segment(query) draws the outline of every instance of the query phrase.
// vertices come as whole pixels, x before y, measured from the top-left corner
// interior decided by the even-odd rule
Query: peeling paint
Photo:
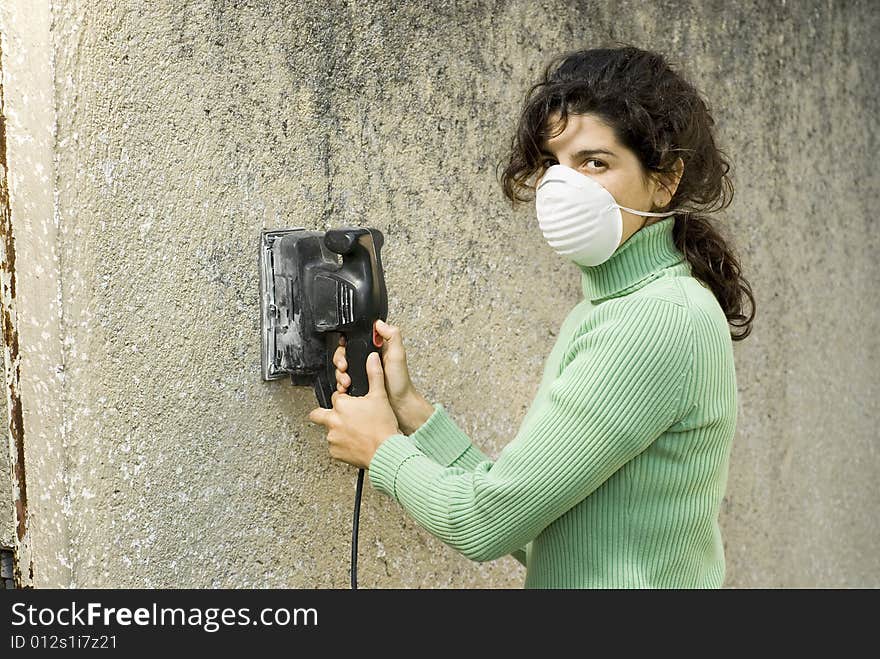
[[[13,499],[15,514],[16,544],[14,549],[13,572],[16,587],[21,588],[33,582],[33,560],[27,559],[28,570],[26,581],[21,573],[20,556],[30,556],[28,529],[28,508],[24,442],[24,428],[19,390],[20,374],[20,364],[16,302],[16,278],[15,245],[9,196],[3,70],[3,51],[0,43],[0,259],[2,291],[0,295],[0,307],[2,311],[2,329],[4,341],[4,351],[6,394],[8,414],[8,439],[12,461]]]

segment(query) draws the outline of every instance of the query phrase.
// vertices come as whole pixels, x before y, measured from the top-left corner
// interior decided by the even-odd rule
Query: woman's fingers
[[[350,385],[350,379],[347,375],[339,373],[339,371],[336,372],[337,390],[341,393],[345,393]]]
[[[341,371],[345,371],[347,367],[347,363],[345,359],[345,350],[344,346],[339,346],[334,353],[333,362],[336,367]]]
[[[337,383],[337,390],[344,393],[350,384],[350,377],[344,372],[347,367],[347,363],[345,357],[344,336],[340,335],[340,341],[341,345],[334,351],[333,362],[336,367],[335,375]]]
[[[401,333],[399,327],[386,323],[380,319],[374,323],[376,331],[383,339],[382,353],[390,358],[395,359],[399,359],[403,357],[404,351]]]
[[[394,333],[398,328],[395,326],[390,325],[381,319],[376,319],[378,320],[374,323],[376,331],[385,339],[391,339]]]

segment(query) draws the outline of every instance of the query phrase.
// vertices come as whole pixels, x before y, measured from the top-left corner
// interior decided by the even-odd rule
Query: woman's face
[[[543,170],[539,171],[536,187],[545,169],[556,163],[565,165],[595,179],[613,196],[617,204],[637,210],[650,211],[667,205],[672,196],[652,178],[646,184],[643,180],[643,170],[636,155],[617,141],[612,129],[594,114],[569,114],[565,131],[540,145],[547,158]],[[664,218],[637,216],[621,209],[623,224],[621,244],[637,231]],[[557,131],[560,117],[558,112],[551,115],[549,119],[552,134]]]

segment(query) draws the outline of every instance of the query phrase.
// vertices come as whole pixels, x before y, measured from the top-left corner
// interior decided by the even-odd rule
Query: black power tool
[[[352,380],[346,394],[360,397],[368,393],[366,361],[371,352],[380,352],[382,338],[375,331],[374,324],[377,319],[387,320],[387,296],[380,253],[385,238],[379,230],[368,228],[342,227],[324,232],[299,228],[261,231],[259,253],[262,353],[262,375],[264,380],[275,380],[289,374],[293,385],[313,385],[319,407],[332,408],[331,396],[336,389],[335,366],[332,360],[341,335],[345,335],[347,371]],[[351,587],[357,589],[357,539],[360,503],[365,470],[360,469],[357,482],[352,536]]]

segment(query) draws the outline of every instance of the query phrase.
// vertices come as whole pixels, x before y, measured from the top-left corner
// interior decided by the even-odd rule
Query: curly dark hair
[[[740,333],[730,332],[733,341],[745,339],[750,333],[755,313],[755,299],[732,249],[704,215],[730,206],[734,192],[727,155],[716,146],[712,128],[715,122],[699,91],[680,73],[674,70],[661,54],[616,41],[611,46],[566,52],[553,58],[544,69],[543,78],[528,90],[513,138],[500,181],[505,195],[514,204],[534,199],[533,175],[543,170],[546,158],[539,146],[550,136],[549,116],[558,112],[559,132],[565,129],[568,114],[592,114],[610,126],[619,142],[636,154],[644,170],[659,177],[674,173],[680,157],[685,167],[677,188],[666,209],[682,209],[675,217],[673,233],[675,243],[691,264],[692,274],[712,290],[732,327],[743,328]],[[752,313],[743,315],[743,301],[748,296]]]

